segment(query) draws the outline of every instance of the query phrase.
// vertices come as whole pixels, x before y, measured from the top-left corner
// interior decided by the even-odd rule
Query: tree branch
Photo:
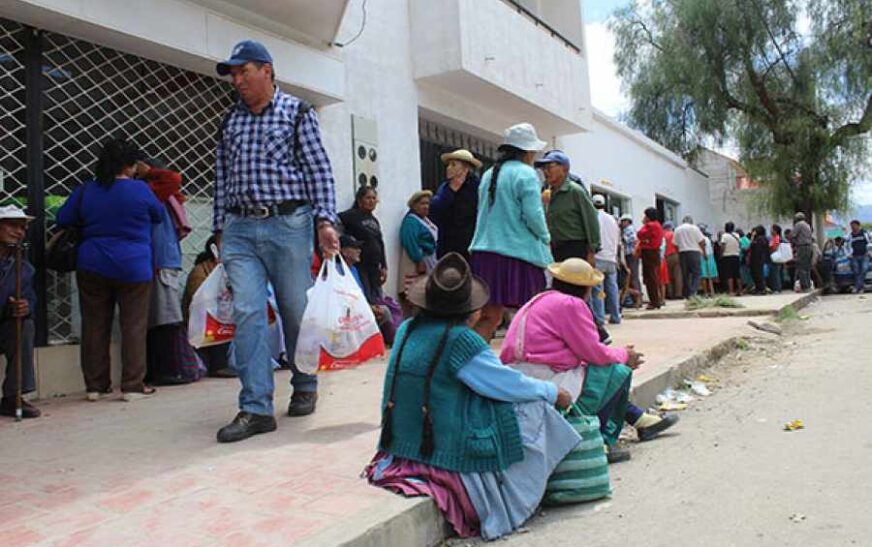
[[[796,76],[789,64],[766,19],[762,9],[757,1],[753,2],[757,10],[758,16],[774,47],[795,85],[799,83]]]
[[[664,51],[662,47],[656,42],[652,33],[648,27],[645,22],[637,18],[630,21],[630,25],[640,27],[647,37],[647,42],[653,47],[662,53]]]
[[[844,141],[852,137],[866,133],[872,130],[872,94],[870,94],[867,100],[864,112],[859,121],[845,124],[834,131],[831,138],[832,148],[843,146]]]

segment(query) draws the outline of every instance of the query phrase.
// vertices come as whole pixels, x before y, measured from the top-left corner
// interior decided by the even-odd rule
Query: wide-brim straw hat
[[[451,160],[457,160],[465,162],[473,166],[479,170],[482,166],[482,162],[475,158],[475,156],[469,151],[465,149],[459,149],[452,152],[442,154],[440,157],[443,164],[447,164]]]
[[[489,300],[489,289],[482,279],[472,274],[469,264],[460,254],[452,252],[445,255],[437,263],[433,270],[427,277],[416,282],[407,289],[406,298],[410,302],[436,316],[447,316],[471,313],[485,306]]]
[[[558,263],[554,263],[548,266],[548,271],[554,278],[567,283],[580,286],[594,286],[600,284],[604,278],[604,274],[597,270],[586,261],[580,258],[570,258]]]
[[[429,190],[422,190],[416,192],[411,196],[407,202],[408,208],[413,208],[416,203],[420,200],[424,198],[430,198],[433,196],[433,192]]]

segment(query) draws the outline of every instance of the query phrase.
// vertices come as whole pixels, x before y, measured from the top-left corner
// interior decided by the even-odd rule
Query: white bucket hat
[[[545,148],[547,142],[540,140],[537,135],[535,128],[530,123],[520,123],[506,129],[504,133],[504,140],[503,145],[509,145],[524,151],[540,151]]]
[[[28,215],[20,208],[14,205],[0,206],[0,221],[7,220],[33,220],[35,217]]]

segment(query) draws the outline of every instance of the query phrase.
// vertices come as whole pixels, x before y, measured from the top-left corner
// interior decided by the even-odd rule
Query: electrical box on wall
[[[377,123],[372,120],[353,115],[352,120],[354,171],[354,191],[363,186],[379,187],[378,164],[379,155],[377,133]]]

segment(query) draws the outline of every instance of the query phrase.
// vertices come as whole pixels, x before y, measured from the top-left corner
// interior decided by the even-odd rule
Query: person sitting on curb
[[[18,383],[16,361],[18,348],[16,342],[16,318],[22,318],[21,359],[21,393],[26,394],[36,390],[33,357],[34,347],[34,322],[31,314],[37,304],[33,285],[34,267],[24,259],[21,266],[21,299],[16,299],[16,279],[15,246],[22,243],[26,235],[27,223],[34,218],[13,205],[0,207],[0,302],[4,303],[0,316],[0,350],[5,355],[7,365],[0,406],[0,415],[15,416]],[[22,399],[22,418],[35,418],[40,416],[41,411],[26,400]]]
[[[559,463],[582,439],[553,406],[565,408],[571,403],[570,394],[552,383],[533,379],[502,365],[485,341],[472,329],[483,306],[489,301],[489,290],[481,279],[472,275],[468,264],[459,253],[448,253],[437,264],[432,273],[409,288],[408,299],[422,311],[401,325],[385,377],[382,405],[382,425],[378,451],[364,472],[371,484],[409,496],[429,495],[460,536],[480,535],[492,540],[519,528],[535,512],[545,492],[548,477]]]
[[[358,266],[360,262],[363,243],[362,241],[349,234],[345,234],[340,237],[340,252],[357,284],[369,304],[374,315],[385,344],[389,346],[393,344],[395,336],[395,329],[391,312],[388,306],[374,303],[374,299],[367,293],[367,289],[362,280]]]
[[[599,416],[603,438],[607,443],[609,463],[629,459],[629,452],[615,448],[625,420],[636,428],[640,441],[650,440],[677,422],[679,417],[673,415],[659,416],[647,413],[628,401],[632,372],[644,363],[643,355],[629,346],[625,348],[611,348],[601,343],[590,310],[585,302],[589,298],[592,287],[602,282],[603,275],[582,258],[572,258],[550,265],[548,269],[553,277],[552,290],[538,294],[518,312],[509,327],[499,356],[503,363],[531,377],[551,381],[558,387],[568,391],[584,413]]]

